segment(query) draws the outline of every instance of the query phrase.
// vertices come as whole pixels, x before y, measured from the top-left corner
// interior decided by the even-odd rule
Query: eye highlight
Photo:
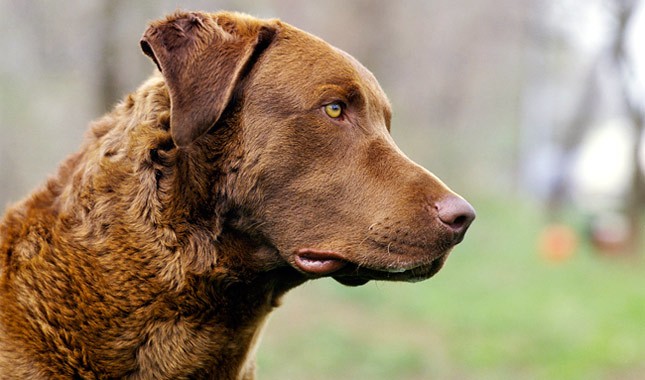
[[[341,117],[343,113],[343,105],[339,102],[334,102],[324,106],[324,110],[326,114],[330,117],[334,119],[337,119]]]

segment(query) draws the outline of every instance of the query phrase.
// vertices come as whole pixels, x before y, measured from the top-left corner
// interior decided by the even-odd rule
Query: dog
[[[460,242],[475,216],[474,208],[428,171],[411,161],[397,148],[390,135],[391,106],[374,76],[350,55],[301,30],[277,20],[263,20],[236,13],[177,12],[150,24],[139,44],[156,65],[155,74],[91,126],[79,151],[65,160],[55,176],[21,202],[9,207],[0,225],[0,379],[254,379],[254,351],[266,318],[285,292],[309,280],[328,276],[345,285],[358,286],[371,280],[418,281],[432,277],[441,268],[453,247]]]

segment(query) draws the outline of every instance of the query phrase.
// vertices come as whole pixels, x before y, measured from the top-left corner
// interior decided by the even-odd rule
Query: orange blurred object
[[[562,224],[552,224],[545,227],[540,234],[538,241],[538,249],[541,256],[546,260],[550,262],[562,262],[571,258],[575,253],[578,247],[578,236],[575,230],[570,226]]]

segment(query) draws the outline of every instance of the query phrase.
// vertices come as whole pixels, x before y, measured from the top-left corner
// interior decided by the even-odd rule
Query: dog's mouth
[[[295,266],[301,271],[315,277],[330,276],[343,285],[352,286],[360,286],[372,280],[416,282],[427,279],[435,275],[441,268],[448,254],[446,253],[429,260],[426,255],[422,259],[405,262],[397,262],[387,265],[372,265],[358,264],[346,258],[337,252],[305,248],[297,251],[295,255]]]

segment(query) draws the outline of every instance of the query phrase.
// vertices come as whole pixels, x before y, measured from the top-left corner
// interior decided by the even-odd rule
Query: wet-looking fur
[[[277,20],[261,20],[235,13],[177,12],[148,26],[140,45],[160,70],[90,128],[80,150],[63,162],[57,174],[27,198],[9,208],[0,224],[0,379],[128,378],[133,379],[251,379],[254,375],[253,350],[266,317],[286,291],[310,279],[329,276],[346,285],[360,285],[370,280],[421,281],[439,271],[452,247],[461,240],[474,215],[471,207],[429,172],[406,158],[389,136],[391,105],[371,73],[347,54],[306,33]],[[329,104],[341,109],[340,117],[326,112]]]

